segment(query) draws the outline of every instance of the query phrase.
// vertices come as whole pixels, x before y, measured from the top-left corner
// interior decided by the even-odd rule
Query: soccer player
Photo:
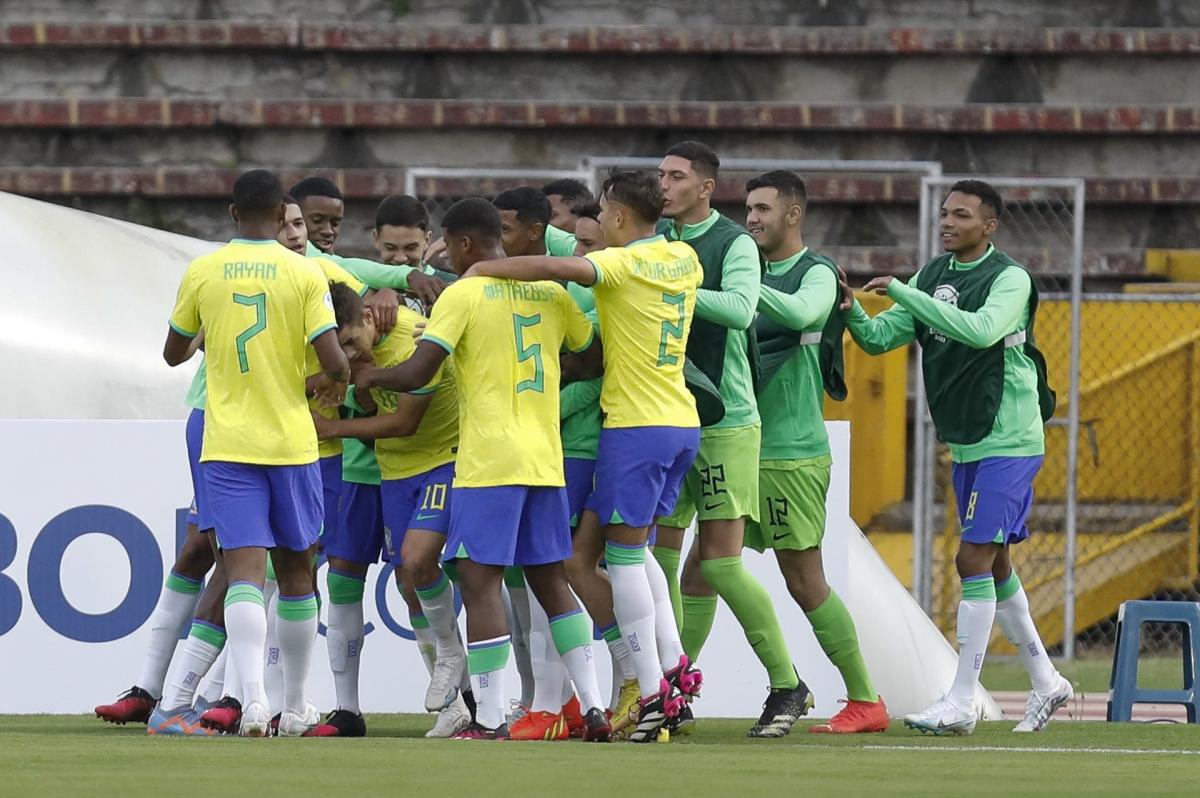
[[[183,277],[163,356],[170,366],[183,362],[192,338],[204,327],[209,390],[201,465],[207,485],[215,533],[222,548],[230,586],[224,601],[228,642],[241,679],[244,706],[240,732],[247,736],[266,736],[271,718],[263,690],[263,651],[267,627],[262,594],[267,549],[272,549],[280,590],[277,626],[284,666],[285,698],[279,733],[288,736],[302,735],[320,719],[303,695],[317,624],[317,609],[312,587],[312,550],[321,526],[322,504],[316,438],[305,396],[305,349],[311,343],[328,378],[337,384],[349,381],[349,367],[337,341],[326,281],[318,266],[279,245],[276,239],[284,216],[283,189],[274,175],[264,170],[251,170],[235,181],[231,211],[240,236],[220,250],[194,260]]]
[[[581,258],[529,257],[477,264],[472,273],[527,280],[558,279],[593,287],[605,349],[605,371],[600,402],[605,415],[597,453],[594,490],[587,500],[576,536],[576,567],[581,577],[594,570],[600,556],[585,529],[602,529],[615,619],[629,650],[640,691],[636,727],[629,738],[636,742],[653,742],[667,715],[676,713],[684,702],[672,692],[693,695],[699,688],[700,674],[692,669],[680,643],[665,579],[658,564],[646,561],[646,545],[654,518],[670,511],[700,445],[699,417],[683,376],[685,353],[702,272],[694,251],[685,244],[670,242],[654,231],[663,207],[663,192],[652,174],[624,171],[610,176],[602,189],[600,221],[608,248]],[[589,605],[603,606],[606,582],[590,579],[580,580],[581,592],[598,591]]]
[[[420,271],[424,274],[433,276],[447,284],[458,279],[458,275],[438,269],[423,260],[431,245],[432,233],[429,227],[429,215],[424,205],[417,198],[407,195],[389,195],[381,201],[376,211],[373,241],[381,262],[390,265],[403,265]],[[427,306],[414,297],[420,306],[413,308],[423,313],[427,311]]]
[[[766,591],[743,566],[742,555],[746,519],[756,520],[759,512],[759,456],[761,429],[755,394],[753,322],[760,294],[760,264],[757,246],[744,228],[710,208],[720,161],[713,150],[700,142],[687,141],[671,146],[658,168],[666,203],[658,230],[670,240],[684,241],[695,249],[704,270],[686,356],[717,386],[726,409],[722,421],[701,430],[701,448],[672,514],[659,520],[655,555],[672,581],[676,573],[684,529],[698,517],[697,536],[684,569],[681,634],[689,659],[697,658],[711,630],[716,608],[716,593],[729,606],[767,672],[770,688],[759,721],[749,730],[750,737],[776,737],[785,734],[811,703],[809,691],[793,667],[774,608]],[[679,719],[685,726],[690,722],[689,711]]]
[[[843,282],[843,315],[855,341],[869,354],[880,354],[916,340],[922,347],[922,367],[930,413],[940,438],[949,444],[962,538],[955,562],[962,583],[957,632],[959,658],[955,678],[947,694],[924,711],[904,717],[904,724],[923,731],[967,735],[974,731],[979,711],[974,698],[994,619],[1017,649],[1033,683],[1023,719],[1014,732],[1041,731],[1055,711],[1073,697],[1072,685],[1052,665],[1030,614],[1028,600],[1010,561],[1009,546],[1029,537],[1026,522],[1033,498],[1032,484],[1044,456],[1044,422],[1052,415],[1055,401],[1045,379],[1045,363],[1032,338],[1039,295],[1026,269],[992,244],[1004,203],[993,187],[980,180],[963,180],[953,185],[942,206],[940,229],[943,253],[924,266],[907,283],[890,276],[874,278],[863,289],[890,296],[897,305],[871,319]]]
[[[459,281],[445,290],[412,357],[391,369],[369,369],[356,377],[358,386],[409,392],[427,384],[452,353],[459,391],[460,437],[446,558],[456,560],[467,612],[468,666],[477,704],[475,722],[456,737],[468,739],[502,739],[508,736],[504,713],[503,671],[511,649],[501,590],[505,566],[521,565],[528,584],[551,619],[553,640],[569,671],[585,710],[585,740],[607,740],[610,728],[600,704],[592,660],[591,628],[569,589],[562,563],[570,552],[569,521],[558,426],[560,369],[558,354],[564,346],[594,360],[598,354],[591,325],[561,286],[548,282],[531,285],[489,278]],[[441,221],[453,269],[462,275],[473,263],[502,257],[500,212],[488,201],[474,197],[454,204]]]
[[[810,727],[813,732],[846,733],[886,731],[889,721],[886,707],[876,692],[862,656],[852,616],[825,579],[821,551],[832,462],[822,411],[825,390],[837,399],[845,398],[841,353],[843,324],[837,306],[840,300],[836,267],[832,260],[804,245],[803,224],[806,213],[806,190],[803,180],[791,171],[770,171],[747,182],[746,225],[766,260],[755,328],[762,359],[762,384],[757,400],[762,420],[759,521],[747,521],[746,545],[758,551],[773,550],[789,591],[806,615],[819,645],[840,673],[847,688],[847,705],[827,723]]]
[[[435,665],[425,701],[426,709],[439,712],[457,701],[466,657],[459,637],[451,585],[440,564],[448,523],[455,454],[458,444],[458,410],[453,369],[448,363],[428,386],[403,394],[377,389],[371,392],[378,414],[365,418],[316,420],[320,440],[338,437],[373,441],[382,479],[380,491],[385,525],[384,546],[399,584],[410,586],[418,603],[416,615],[425,621],[436,637]],[[425,318],[406,308],[400,309],[396,327],[386,336],[376,328],[372,314],[353,290],[336,282],[331,287],[340,344],[354,368],[372,364],[388,368],[406,360],[415,348],[413,333]],[[339,726],[338,712],[322,725]],[[355,725],[362,726],[362,717],[354,706]],[[356,622],[361,629],[361,591]],[[460,712],[460,721],[469,721],[469,713]],[[334,661],[335,677],[340,669]]]
[[[581,216],[578,209],[594,204],[595,200],[587,186],[579,180],[561,177],[542,186],[541,191],[547,199],[551,209],[550,224],[567,233],[575,234],[576,225]]]

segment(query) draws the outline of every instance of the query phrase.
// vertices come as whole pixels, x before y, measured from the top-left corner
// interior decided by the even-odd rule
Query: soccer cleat
[[[639,686],[636,679],[630,679],[623,682],[618,695],[618,700],[615,710],[610,713],[610,720],[630,716],[631,712],[635,712],[640,697]]]
[[[569,732],[565,718],[560,714],[541,711],[530,711],[511,725],[508,736],[513,740],[526,741],[536,740],[545,741],[568,740]]]
[[[339,709],[329,713],[324,721],[317,724],[302,735],[306,737],[366,737],[366,723],[362,714],[343,709]]]
[[[631,714],[618,719],[613,725],[614,731],[627,726],[632,726],[628,739],[636,743],[651,743],[657,739],[659,730],[663,725],[667,718],[677,716],[686,704],[686,700],[681,696],[672,695],[672,686],[663,678],[658,692],[640,699],[633,711],[636,715]]]
[[[246,705],[241,713],[239,735],[246,737],[269,737],[271,716],[265,704],[256,701]]]
[[[199,715],[216,705],[216,702],[211,702],[201,696],[197,696],[193,703],[193,708]]]
[[[880,696],[876,702],[864,702],[845,699],[839,701],[846,705],[826,723],[812,726],[807,730],[811,733],[846,734],[883,732],[887,731],[890,719],[884,702]]]
[[[611,738],[611,726],[604,711],[594,707],[588,711],[583,719],[583,729],[580,736],[584,742],[608,742]]]
[[[460,695],[450,706],[438,713],[434,727],[425,734],[425,738],[449,738],[471,724],[472,717],[469,707],[464,700],[464,695]]]
[[[313,704],[306,703],[303,713],[290,710],[285,710],[281,713],[278,731],[278,737],[297,737],[308,736],[309,732],[319,725],[321,720],[319,712]]]
[[[1071,683],[1060,675],[1058,685],[1051,692],[1043,694],[1036,691],[1031,691],[1027,700],[1023,719],[1012,731],[1019,733],[1025,733],[1042,731],[1056,711],[1071,700],[1075,696]]]
[[[269,726],[269,736],[278,736],[278,729],[282,713],[276,713],[271,719]]]
[[[977,711],[973,705],[966,708],[959,707],[947,698],[943,697],[922,712],[906,715],[903,720],[905,726],[939,736],[951,734],[963,736],[969,735],[974,731],[977,720]]]
[[[499,728],[491,729],[472,721],[467,727],[453,735],[451,739],[462,740],[506,740],[510,739],[508,725],[503,723]]]
[[[561,714],[566,721],[570,737],[575,738],[580,738],[584,736],[585,723],[580,703],[577,696],[572,696],[568,702],[563,705]]]
[[[748,738],[781,738],[789,734],[792,727],[798,719],[811,710],[815,703],[812,694],[801,679],[795,688],[771,688],[764,703],[762,712],[758,720],[747,733]]]
[[[215,704],[200,715],[201,722],[205,727],[227,734],[238,734],[243,712],[242,704],[236,699],[229,696],[224,696]]]
[[[691,735],[695,728],[696,721],[691,706],[685,705],[675,717],[666,719],[663,727],[670,735],[677,736],[686,736]]]
[[[425,709],[430,712],[438,712],[450,705],[459,694],[466,661],[465,653],[460,649],[453,653],[436,659],[425,698]]]
[[[124,725],[131,722],[148,723],[158,701],[149,692],[135,685],[119,696],[118,700],[111,704],[99,705],[94,708],[95,715],[108,722],[119,725]]]
[[[215,730],[204,727],[201,723],[199,714],[191,706],[184,706],[169,710],[158,707],[152,712],[147,722],[147,735],[176,736],[202,736],[209,737],[218,735]]]
[[[511,699],[509,711],[506,716],[506,724],[511,727],[515,723],[522,717],[529,712],[529,708],[522,705],[517,699]]]
[[[664,678],[676,691],[690,701],[699,695],[703,680],[703,676],[700,670],[692,666],[691,662],[686,655],[681,655],[678,664],[664,673]]]

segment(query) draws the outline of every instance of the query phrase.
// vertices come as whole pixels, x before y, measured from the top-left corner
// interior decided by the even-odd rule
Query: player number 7
[[[256,318],[254,323],[239,334],[235,339],[240,372],[244,374],[249,371],[249,366],[246,346],[249,340],[266,329],[267,324],[266,315],[266,297],[264,292],[253,295],[245,295],[234,293],[233,300],[236,304],[255,307]]]

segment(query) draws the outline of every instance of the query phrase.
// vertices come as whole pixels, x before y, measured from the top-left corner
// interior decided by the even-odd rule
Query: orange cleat
[[[582,713],[581,705],[577,696],[572,696],[570,700],[563,706],[561,713],[566,722],[568,729],[570,738],[583,738],[585,729],[585,722]]]
[[[566,740],[570,737],[567,722],[561,714],[537,711],[530,711],[511,725],[509,729],[509,739],[521,741],[549,741]]]
[[[866,702],[850,700],[843,700],[845,707],[831,718],[827,723],[815,725],[807,730],[812,733],[849,734],[885,732],[888,728],[890,720],[885,702],[880,698],[875,702]]]

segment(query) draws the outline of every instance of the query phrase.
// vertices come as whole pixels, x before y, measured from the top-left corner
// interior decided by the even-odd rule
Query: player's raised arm
[[[482,261],[471,267],[463,277],[481,276],[514,279],[524,281],[556,280],[573,282],[583,285],[593,285],[597,280],[595,267],[584,257],[558,257],[541,255],[539,256],[524,256]]]

